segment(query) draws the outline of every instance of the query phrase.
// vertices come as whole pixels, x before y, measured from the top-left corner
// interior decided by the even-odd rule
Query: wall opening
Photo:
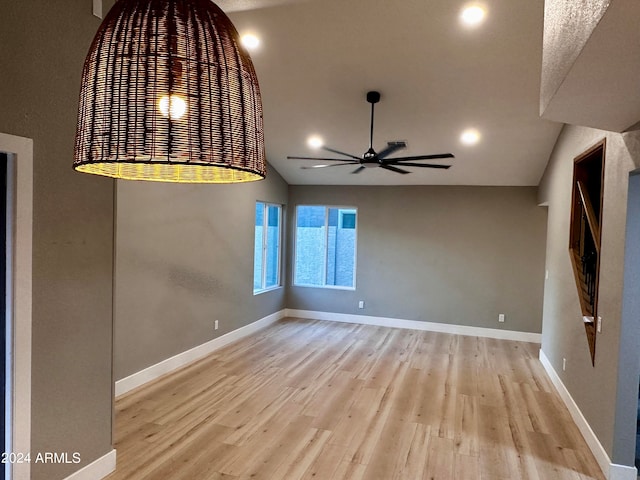
[[[0,276],[0,309],[4,315],[4,321],[0,322],[0,357],[3,361],[0,371],[0,381],[2,388],[2,394],[0,398],[2,429],[3,434],[0,440],[3,452],[10,452],[10,441],[12,433],[11,414],[11,383],[10,368],[12,364],[11,351],[7,333],[12,331],[10,317],[7,313],[7,292],[6,285],[8,279],[12,278],[10,259],[10,253],[7,247],[7,233],[10,232],[7,211],[8,196],[7,191],[7,173],[8,155],[0,152],[0,248],[6,253],[0,256],[0,263],[5,274]],[[9,478],[8,466],[5,464],[4,478]]]
[[[634,466],[640,467],[640,415],[638,408],[640,377],[640,214],[640,170],[630,174],[627,202],[627,211],[625,241],[622,310],[619,347],[613,453],[612,462],[619,465]]]
[[[600,257],[600,243],[602,223],[602,210],[604,178],[605,139],[576,158],[574,162],[573,181],[570,227],[570,241],[569,250],[589,348],[593,365],[595,361],[596,335],[599,323],[598,312],[598,300]]]
[[[32,302],[33,180],[33,140],[26,138],[0,133],[0,151],[6,161],[6,216],[5,229],[6,233],[5,278],[5,319],[4,323],[7,328],[5,346],[12,361],[5,371],[5,378],[8,385],[8,396],[13,398],[5,418],[5,424],[11,426],[9,434],[5,436],[5,452],[29,452],[31,448],[31,348]],[[30,463],[9,463],[5,464],[4,477],[13,480],[27,480],[31,478]]]

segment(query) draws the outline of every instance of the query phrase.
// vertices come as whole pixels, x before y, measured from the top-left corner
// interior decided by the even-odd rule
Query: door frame
[[[7,171],[7,261],[6,315],[8,346],[11,350],[12,362],[7,379],[11,388],[10,412],[11,438],[6,451],[25,454],[31,453],[31,388],[32,278],[33,194],[33,139],[0,133],[0,151],[8,154]],[[30,480],[30,463],[13,463],[10,479],[15,480]]]

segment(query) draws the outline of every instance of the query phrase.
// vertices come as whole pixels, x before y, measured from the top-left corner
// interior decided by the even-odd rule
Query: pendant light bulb
[[[187,110],[187,103],[181,96],[173,94],[175,95],[165,95],[161,97],[158,103],[158,108],[160,112],[165,118],[169,118],[172,120],[178,120],[186,114]]]

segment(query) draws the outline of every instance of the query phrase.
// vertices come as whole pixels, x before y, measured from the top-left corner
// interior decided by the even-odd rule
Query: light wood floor
[[[116,403],[117,471],[107,479],[210,480],[256,479],[274,480],[444,480],[605,479],[538,360],[538,345],[491,339],[328,322],[288,319],[223,349],[201,361],[120,398]]]

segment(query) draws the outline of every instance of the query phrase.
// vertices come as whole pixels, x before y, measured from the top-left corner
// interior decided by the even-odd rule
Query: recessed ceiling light
[[[473,129],[467,129],[461,134],[460,139],[461,142],[466,145],[474,145],[478,143],[480,139],[481,135],[477,130]]]
[[[253,50],[257,49],[260,45],[260,40],[255,34],[251,33],[247,33],[243,35],[242,34],[241,40],[242,44],[249,50]]]
[[[460,14],[460,19],[463,24],[469,27],[474,27],[480,25],[484,20],[486,16],[486,9],[481,6],[477,4],[470,4],[463,8]]]
[[[311,136],[307,139],[307,145],[312,148],[316,149],[320,148],[324,145],[324,141],[323,140],[320,136],[315,135]]]

